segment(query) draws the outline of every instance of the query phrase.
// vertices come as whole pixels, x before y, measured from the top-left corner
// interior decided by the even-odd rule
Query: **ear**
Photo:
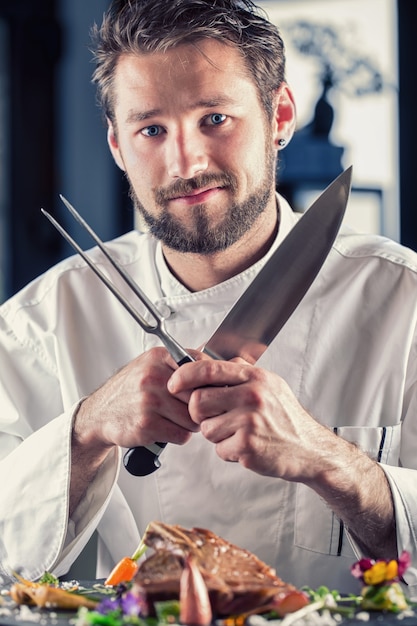
[[[274,106],[273,135],[274,147],[278,150],[280,149],[289,143],[295,131],[296,123],[296,111],[295,100],[291,88],[285,83],[282,84],[275,94]]]
[[[125,172],[125,168],[118,141],[116,133],[112,122],[107,118],[108,127],[107,134],[107,141],[112,155],[116,163],[121,170]]]

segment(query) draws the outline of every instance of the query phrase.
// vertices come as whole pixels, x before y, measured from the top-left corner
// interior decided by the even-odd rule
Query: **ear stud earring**
[[[278,142],[278,144],[280,147],[284,147],[286,144],[286,140],[284,138],[280,138]]]

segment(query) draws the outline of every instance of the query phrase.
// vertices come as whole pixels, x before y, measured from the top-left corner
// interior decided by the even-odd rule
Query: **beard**
[[[142,217],[151,234],[169,248],[182,253],[195,253],[205,255],[209,255],[226,249],[241,239],[251,228],[258,218],[265,210],[274,192],[275,170],[275,154],[270,148],[266,155],[265,174],[263,179],[256,189],[240,202],[233,202],[227,209],[221,222],[215,225],[210,224],[210,212],[204,203],[192,207],[193,226],[192,230],[184,226],[181,220],[169,213],[168,204],[171,199],[188,194],[193,191],[212,184],[230,190],[232,195],[236,195],[238,183],[235,175],[229,171],[215,174],[205,173],[188,180],[179,179],[168,187],[154,190],[156,203],[162,210],[161,215],[155,216],[148,212],[138,198],[130,181],[130,196],[136,209]]]

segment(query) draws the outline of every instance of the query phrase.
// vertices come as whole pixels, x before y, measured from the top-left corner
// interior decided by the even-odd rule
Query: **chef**
[[[46,570],[63,575],[81,552],[94,531],[98,531],[97,577],[106,576],[116,561],[133,552],[148,523],[153,520],[207,528],[257,554],[289,582],[300,586],[326,584],[347,591],[358,589],[348,568],[359,557],[394,558],[405,548],[413,557],[406,579],[411,591],[417,583],[417,461],[416,380],[417,258],[415,253],[383,238],[342,230],[311,289],[273,342],[255,365],[238,357],[225,362],[211,359],[200,351],[228,311],[298,221],[285,199],[275,193],[278,154],[291,139],[295,125],[295,98],[285,79],[284,45],[278,31],[249,0],[129,0],[115,0],[94,33],[96,70],[93,77],[106,118],[109,149],[130,183],[132,201],[146,227],[146,232],[131,232],[110,243],[109,249],[164,315],[168,330],[196,359],[178,368],[156,336],[145,334],[78,256],[62,261],[0,307],[0,503],[0,569],[5,578],[17,569],[27,578],[37,578]],[[141,478],[128,474],[121,461],[125,449],[167,441],[160,470]],[[97,249],[91,256],[116,281],[115,273]],[[133,298],[128,288],[121,285],[127,298]]]

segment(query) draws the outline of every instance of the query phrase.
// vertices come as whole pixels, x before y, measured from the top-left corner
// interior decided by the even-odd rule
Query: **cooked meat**
[[[173,526],[153,521],[147,529],[144,539],[146,545],[154,549],[154,553],[140,565],[134,581],[134,587],[140,594],[145,596],[151,608],[156,601],[167,599],[179,598],[181,575],[187,558],[192,558],[202,575],[208,590],[212,611],[215,616],[223,616],[261,609],[273,603],[278,605],[290,595],[299,597],[300,606],[306,604],[305,597],[293,586],[284,582],[276,575],[275,571],[250,552],[230,543],[208,530],[197,528],[189,530],[179,526]]]

